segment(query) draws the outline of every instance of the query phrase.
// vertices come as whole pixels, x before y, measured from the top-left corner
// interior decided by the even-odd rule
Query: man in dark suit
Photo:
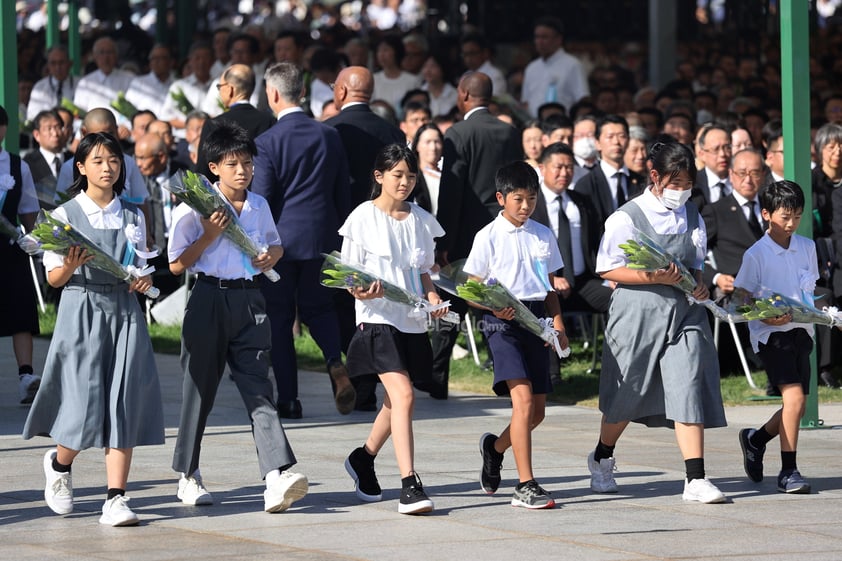
[[[270,113],[256,109],[249,101],[255,87],[255,75],[250,66],[243,64],[235,64],[222,71],[217,86],[219,97],[227,111],[216,117],[205,122],[200,136],[197,167],[197,172],[205,175],[213,181],[216,177],[210,171],[202,149],[202,144],[219,123],[226,122],[233,122],[245,129],[250,138],[254,139],[274,125],[275,120]]]
[[[372,167],[378,153],[385,145],[394,143],[405,144],[405,135],[399,128],[389,123],[372,112],[369,105],[374,85],[372,74],[366,67],[352,66],[342,70],[337,77],[334,87],[334,102],[340,113],[324,122],[337,130],[341,138],[347,156],[350,169],[351,209],[369,199],[372,185]]]
[[[697,154],[705,166],[698,171],[691,198],[701,212],[707,204],[711,204],[731,193],[733,187],[729,178],[729,170],[732,154],[730,134],[725,128],[716,124],[706,124],[699,132],[697,139]]]
[[[22,159],[29,165],[41,207],[51,209],[55,207],[55,195],[57,178],[62,165],[72,154],[63,149],[61,130],[64,124],[61,118],[54,110],[45,110],[38,113],[33,120],[33,137],[38,144],[38,149],[31,151]]]
[[[272,330],[272,364],[277,386],[279,415],[286,418],[301,418],[302,410],[298,395],[297,366],[293,335],[293,326],[297,311],[324,355],[335,390],[336,408],[345,415],[354,409],[356,396],[342,361],[338,322],[330,289],[321,286],[319,279],[324,253],[339,249],[340,241],[337,231],[343,217],[349,213],[349,171],[340,137],[336,130],[306,116],[298,104],[304,90],[302,72],[295,64],[283,62],[271,65],[265,73],[266,91],[270,106],[278,117],[278,122],[256,139],[257,152],[252,190],[267,199],[284,246],[284,255],[275,267],[281,278],[277,283],[263,282],[262,286]]]
[[[565,143],[554,143],[544,149],[539,159],[543,180],[535,210],[531,218],[554,231],[564,265],[562,271],[556,273],[554,290],[560,295],[563,311],[578,311],[607,312],[612,291],[595,272],[595,261],[599,238],[595,236],[594,212],[589,200],[580,193],[567,189],[572,182],[575,164],[573,152]]]
[[[596,239],[600,239],[604,231],[604,222],[613,212],[627,201],[641,193],[645,186],[644,178],[628,169],[624,162],[624,155],[629,142],[628,123],[623,117],[616,115],[608,115],[598,120],[596,132],[596,144],[600,154],[599,164],[589,173],[575,183],[575,192],[583,195],[589,199],[594,209],[595,231]]]
[[[339,133],[349,165],[351,209],[369,199],[372,185],[372,168],[377,155],[384,146],[392,143],[405,144],[405,136],[401,130],[372,112],[369,105],[374,85],[372,74],[366,67],[351,66],[342,70],[336,78],[333,91],[335,107],[341,112],[324,122]],[[354,299],[344,291],[335,291],[334,298],[339,319],[342,348],[346,352],[356,326]],[[357,394],[356,410],[376,411],[376,375],[365,375],[352,378]]]
[[[464,75],[457,88],[457,105],[464,118],[446,131],[443,152],[444,162],[437,217],[447,233],[438,241],[437,256],[440,264],[467,257],[477,232],[496,217],[500,209],[496,199],[495,176],[500,166],[523,158],[520,134],[515,128],[491,115],[487,108],[492,96],[492,83],[489,77],[480,71]],[[450,356],[458,334],[458,329],[442,323],[440,327],[433,330],[431,338],[434,352],[433,373],[433,385],[427,389],[434,398],[447,398]],[[451,297],[451,309],[461,314],[467,313],[467,305],[462,301]]]

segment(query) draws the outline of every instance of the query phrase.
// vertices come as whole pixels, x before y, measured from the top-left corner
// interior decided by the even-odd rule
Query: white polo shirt
[[[520,300],[529,301],[543,301],[552,289],[549,283],[547,272],[554,272],[564,267],[556,240],[550,229],[530,219],[518,228],[504,217],[501,211],[495,219],[476,234],[472,248],[463,268],[464,272],[485,280],[494,278]]]

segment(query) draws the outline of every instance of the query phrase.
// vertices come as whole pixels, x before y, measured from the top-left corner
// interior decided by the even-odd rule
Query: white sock
[[[280,479],[280,469],[274,469],[266,474],[265,479],[266,484],[267,488],[271,486]]]

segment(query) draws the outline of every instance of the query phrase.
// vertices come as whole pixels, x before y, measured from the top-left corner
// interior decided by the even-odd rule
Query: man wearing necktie
[[[708,204],[712,204],[728,196],[731,192],[733,187],[729,177],[729,169],[731,162],[732,150],[729,132],[719,125],[709,124],[703,127],[699,134],[697,153],[705,167],[698,171],[691,200],[696,204],[700,211]]]
[[[33,138],[38,144],[38,149],[29,151],[23,159],[30,167],[38,196],[42,208],[51,209],[55,207],[55,194],[58,174],[64,161],[71,156],[63,150],[63,137],[61,133],[63,122],[58,114],[52,110],[45,110],[38,113],[33,121]]]

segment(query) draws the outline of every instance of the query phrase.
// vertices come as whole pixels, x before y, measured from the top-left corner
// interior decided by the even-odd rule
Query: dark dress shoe
[[[295,401],[279,402],[277,406],[278,414],[279,418],[292,419],[302,419],[302,407],[300,401],[296,399]]]
[[[836,389],[840,387],[838,383],[831,372],[826,370],[820,372],[819,377],[822,384],[826,387]]]

